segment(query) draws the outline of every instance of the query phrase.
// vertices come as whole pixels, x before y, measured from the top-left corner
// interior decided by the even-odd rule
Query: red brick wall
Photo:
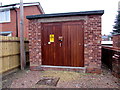
[[[28,19],[27,21],[26,16],[30,15],[34,15],[41,14],[41,12],[38,8],[37,6],[25,6],[24,9],[24,26],[25,24],[24,29],[24,36],[28,38]],[[0,25],[2,25],[2,31],[13,31],[13,36],[16,36],[16,14],[15,10],[11,10],[10,12],[11,18],[11,22],[7,23],[1,23]],[[16,9],[18,13],[18,34],[20,37],[20,32],[19,34],[20,30],[20,9]]]
[[[88,20],[86,22],[85,20],[84,31],[84,55],[85,67],[87,67],[87,72],[91,72],[95,73],[93,72],[99,73],[101,69],[101,39],[102,41],[101,36],[101,16],[97,15],[90,15],[92,16],[88,16]]]
[[[113,47],[119,47],[120,49],[120,34],[118,35],[113,35]]]
[[[84,22],[84,63],[85,61],[84,66],[87,67],[87,72],[90,73],[100,73],[101,71],[101,16],[99,15],[89,15],[88,17],[87,15],[87,19]],[[42,58],[41,57],[41,28],[40,24],[42,23],[38,22],[39,19],[33,19],[35,20],[30,20],[29,23],[29,42],[30,58],[30,66],[32,70],[39,70],[40,68]]]
[[[33,20],[29,22],[29,40],[30,44],[29,42],[29,48],[30,62],[30,66],[33,67],[40,66],[41,64],[41,25],[40,27],[41,23],[37,23],[37,20]]]
[[[120,34],[116,35],[113,35],[113,48],[116,48],[116,53],[115,51],[113,56],[114,58],[112,60],[112,73],[115,77],[120,78]],[[119,48],[119,49],[118,50],[118,48]],[[116,57],[116,55],[117,55],[117,56]]]
[[[120,49],[115,51],[114,52],[114,53],[112,61],[112,73],[115,77],[120,78]]]

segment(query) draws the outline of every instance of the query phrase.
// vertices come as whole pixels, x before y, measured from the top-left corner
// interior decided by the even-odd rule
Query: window
[[[0,36],[12,36],[12,31],[6,31],[4,32],[0,32]]]
[[[10,10],[3,10],[5,11],[0,11],[0,23],[9,22],[10,22]]]

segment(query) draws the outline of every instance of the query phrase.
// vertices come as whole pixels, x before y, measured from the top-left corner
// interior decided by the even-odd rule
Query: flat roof
[[[113,36],[118,35],[120,35],[120,33],[115,33],[117,34],[113,34]]]
[[[104,10],[98,10],[96,11],[87,11],[75,12],[61,13],[48,14],[34,15],[26,16],[26,18],[30,20],[30,19],[34,19],[45,18],[60,17],[74,16],[78,16],[91,15],[103,15],[104,14]]]

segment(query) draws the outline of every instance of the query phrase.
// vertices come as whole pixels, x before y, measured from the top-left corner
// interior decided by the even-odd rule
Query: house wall
[[[101,15],[91,15],[87,16],[81,16],[81,19],[85,20],[84,21],[84,67],[88,68],[87,69],[87,72],[90,73],[101,73]],[[29,43],[30,59],[30,66],[31,70],[39,70],[41,69],[40,65],[41,66],[42,57],[41,56],[41,22],[47,22],[49,21],[50,23],[50,20],[48,20],[49,18],[47,19],[34,19],[29,21]],[[70,17],[66,19],[65,20],[65,18],[66,17],[61,17],[59,18],[64,18],[64,19],[61,19],[65,21],[66,20],[68,21],[71,18],[72,20],[76,18],[75,17]],[[56,21],[60,19],[58,18],[52,18]],[[53,19],[51,22],[54,22]]]
[[[117,47],[120,48],[120,34],[116,35],[113,35],[113,47]]]
[[[38,9],[38,6],[25,6],[24,9],[24,37],[27,37],[28,39],[28,19],[27,21],[26,16],[31,15],[35,15],[43,13]],[[12,35],[15,36],[16,36],[16,14],[15,10],[12,9],[10,12],[11,22],[5,23],[1,23],[0,25],[2,25],[2,31],[13,31]],[[18,21],[18,36],[20,36],[20,32],[19,34],[20,30],[20,9],[16,9],[18,14],[18,19],[17,17]]]

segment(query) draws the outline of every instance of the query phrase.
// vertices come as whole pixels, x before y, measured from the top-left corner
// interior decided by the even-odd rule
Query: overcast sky
[[[87,11],[94,10],[105,10],[105,12],[103,16],[102,17],[102,34],[108,34],[112,31],[116,15],[117,15],[118,5],[118,1],[120,1],[120,0],[22,0],[25,2],[40,2],[46,14],[51,13],[56,13],[71,12]],[[15,3],[19,3],[21,1],[19,0],[0,0],[0,3],[1,1],[3,5]]]

